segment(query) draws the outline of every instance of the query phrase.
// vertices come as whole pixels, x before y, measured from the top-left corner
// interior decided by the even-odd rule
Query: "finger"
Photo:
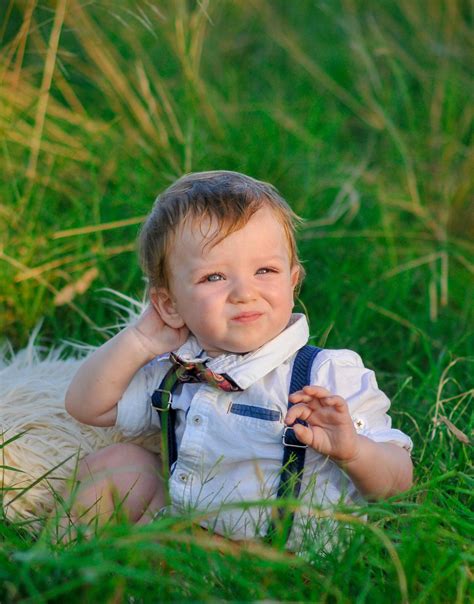
[[[301,390],[290,395],[289,398],[290,401],[295,404],[298,403],[307,403],[314,399],[314,398],[310,395]]]
[[[317,385],[307,385],[301,390],[306,394],[316,398],[323,398],[327,397],[332,396],[331,392],[325,388]]]
[[[293,428],[296,436],[300,442],[309,446],[324,455],[331,455],[331,448],[324,435],[324,430],[314,426],[310,427],[299,424],[296,424]]]
[[[322,387],[316,386],[306,386],[301,390],[297,391],[289,396],[289,400],[294,403],[299,402],[309,402],[310,400],[321,399],[328,397],[333,396],[331,392],[326,389]]]
[[[292,427],[296,436],[300,442],[307,445],[312,446],[313,442],[313,430],[310,428],[301,424],[296,424]]]
[[[332,406],[336,408],[336,410],[340,411],[345,409],[347,405],[346,401],[340,396],[331,394],[327,389],[317,386],[306,386],[301,390],[296,392],[289,396],[289,400],[293,403],[303,403],[310,404],[315,410],[320,405],[323,407],[328,407]]]
[[[347,405],[346,401],[342,397],[335,395],[324,397],[319,399],[321,406],[326,407],[335,407],[337,411],[344,409]]]
[[[326,397],[332,396],[331,392],[325,388],[315,385],[304,386],[301,390],[295,392],[289,396],[289,400],[293,402],[307,402],[313,399],[319,398],[318,399]]]
[[[286,424],[291,426],[299,419],[305,421],[309,418],[312,412],[312,409],[302,402],[301,404],[297,404],[291,407],[288,411],[284,420]]]

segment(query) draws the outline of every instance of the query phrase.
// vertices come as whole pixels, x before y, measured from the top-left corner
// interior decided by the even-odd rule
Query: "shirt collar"
[[[244,390],[259,380],[286,361],[303,346],[307,343],[309,335],[308,323],[305,316],[301,314],[292,314],[288,325],[284,331],[255,351],[243,354],[226,353],[214,358],[208,357],[199,345],[195,337],[191,336],[176,352],[178,356],[187,361],[192,361],[198,359],[202,361],[206,360],[209,368],[218,373],[226,373]]]

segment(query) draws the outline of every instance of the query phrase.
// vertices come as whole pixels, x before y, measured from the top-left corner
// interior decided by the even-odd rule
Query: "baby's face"
[[[170,295],[177,312],[203,348],[211,356],[217,356],[224,352],[243,353],[255,350],[276,336],[287,326],[293,307],[293,292],[298,279],[298,266],[290,266],[288,245],[283,227],[270,208],[264,207],[255,213],[246,225],[216,244],[205,245],[216,230],[211,224],[210,233],[205,237],[195,222],[187,221],[177,234],[169,255]]]

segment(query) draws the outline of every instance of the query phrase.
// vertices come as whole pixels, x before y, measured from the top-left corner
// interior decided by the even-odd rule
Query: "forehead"
[[[176,232],[170,247],[169,258],[171,268],[177,260],[186,260],[191,263],[196,259],[215,258],[221,255],[244,255],[251,250],[260,252],[262,255],[277,251],[286,256],[290,255],[290,248],[287,233],[278,215],[272,208],[264,207],[256,211],[241,228],[232,231],[232,225],[221,224],[214,218],[204,217],[200,218],[188,217],[181,223]],[[231,233],[226,234],[229,229]]]

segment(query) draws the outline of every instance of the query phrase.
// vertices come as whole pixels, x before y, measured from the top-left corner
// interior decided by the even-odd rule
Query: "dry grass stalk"
[[[137,97],[129,79],[120,66],[120,56],[79,2],[71,0],[71,10],[68,15],[67,20],[68,24],[75,28],[78,39],[90,58],[97,67],[102,76],[97,82],[109,99],[112,97],[129,109],[142,128],[144,133],[155,135],[157,134],[147,113]],[[123,115],[123,111],[117,110],[118,115]]]
[[[434,426],[431,435],[431,440],[435,439],[436,430],[440,423],[441,411],[446,418],[446,412],[444,408],[444,403],[451,399],[443,398],[443,390],[448,383],[452,381],[449,373],[453,367],[462,361],[469,361],[469,359],[460,357],[453,360],[446,366],[442,373],[438,384],[436,401],[433,419]]]
[[[470,262],[462,255],[458,253],[454,253],[454,258],[472,274],[474,275],[474,264]]]
[[[188,11],[186,4],[183,0],[179,0],[174,23],[174,35],[169,37],[170,42],[181,64],[184,76],[194,94],[198,100],[209,125],[217,136],[223,137],[223,130],[214,107],[210,100],[216,96],[216,92],[209,93],[209,85],[206,85],[200,75],[200,67],[203,45],[208,23],[210,19],[207,10],[209,6],[209,0],[205,0],[199,3],[193,11]]]
[[[448,430],[461,442],[465,444],[471,444],[469,437],[452,423],[446,416],[440,415],[438,419],[439,422],[447,426]]]
[[[38,173],[33,182],[45,190],[58,192],[66,199],[75,200],[77,197],[77,189],[72,185],[52,179],[47,175],[43,176]],[[17,178],[21,178],[24,174],[24,166],[23,166],[16,163],[8,167],[8,174],[11,181],[15,181]],[[11,210],[12,220],[12,226],[15,226],[19,218],[17,209]],[[18,198],[20,197],[18,193]]]
[[[57,239],[92,233],[104,231],[142,223],[147,216],[139,216],[97,225],[91,225],[77,228],[58,231],[52,234],[52,239]]]
[[[446,238],[446,229],[437,220],[433,215],[429,208],[421,204],[417,190],[416,177],[413,169],[411,165],[411,160],[407,160],[406,147],[402,142],[401,150],[405,155],[405,163],[408,173],[407,178],[411,183],[409,187],[411,191],[411,203],[402,200],[386,199],[386,205],[400,209],[410,213],[418,218],[433,235],[437,241],[445,242]]]
[[[173,155],[169,142],[169,136],[166,131],[164,124],[160,122],[156,113],[153,120],[150,111],[150,97],[143,99],[136,91],[127,68],[113,45],[107,38],[81,4],[76,0],[71,0],[71,8],[66,19],[69,24],[74,27],[78,39],[91,61],[93,68],[89,65],[80,66],[83,73],[95,81],[98,86],[103,92],[114,112],[122,117],[122,125],[130,138],[142,144],[150,150],[157,148],[166,151],[167,159]],[[141,73],[142,81],[137,84],[146,92],[145,71]]]
[[[441,251],[431,253],[399,265],[382,274],[379,278],[384,279],[389,279],[401,273],[427,264],[431,267],[432,277],[429,287],[430,313],[430,317],[433,322],[438,319],[438,281],[439,283],[439,291],[440,305],[445,308],[448,303],[449,285],[448,281],[449,259],[447,252]],[[436,261],[440,259],[440,264],[439,275],[437,274]]]
[[[138,532],[132,533],[120,539],[114,539],[114,544],[142,543],[148,539],[153,542],[164,543],[178,543],[234,556],[239,556],[245,554],[258,556],[260,559],[278,562],[288,562],[290,559],[292,564],[304,564],[304,560],[293,556],[290,552],[277,550],[258,541],[234,541],[211,533],[198,526],[194,527],[187,522],[181,529],[191,528],[191,533],[180,532],[178,527],[169,532],[154,530],[152,525],[148,525]]]
[[[72,262],[74,262],[81,258],[76,254],[64,256],[59,259],[51,261],[41,265],[27,270],[19,273],[14,277],[14,282],[17,283],[25,281],[31,278],[34,278],[48,271],[58,268]]]
[[[17,108],[20,112],[27,112],[32,104],[32,100],[38,96],[38,88],[30,82],[33,81],[34,75],[30,70],[24,70],[22,79],[20,81],[16,90],[13,89],[13,77],[11,72],[6,71],[2,80],[2,85],[0,85],[0,94],[4,103],[2,109],[6,111],[6,105]],[[48,104],[48,117],[63,121],[68,124],[80,127],[82,132],[96,135],[106,130],[108,126],[103,122],[78,113],[73,109],[69,109],[54,98],[50,96]],[[5,67],[5,63],[0,54],[0,61]]]
[[[84,254],[75,254],[63,256],[57,260],[53,260],[43,264],[19,273],[14,278],[14,282],[19,283],[38,276],[49,271],[61,268],[68,264],[75,263],[70,269],[68,275],[73,271],[77,271],[82,267],[96,261],[96,257],[98,254],[103,257],[109,257],[121,254],[127,252],[134,252],[136,247],[134,243],[111,247],[93,246],[90,251]],[[87,260],[82,264],[76,262],[81,260]],[[90,259],[92,255],[93,260]]]
[[[85,293],[89,288],[94,280],[99,276],[98,268],[94,267],[85,272],[78,280],[73,283],[71,283],[66,286],[57,293],[54,299],[54,306],[60,306],[69,303],[78,295]]]
[[[3,39],[7,28],[8,22],[10,18],[13,8],[14,4],[14,0],[9,0],[8,5],[4,14],[3,20],[0,24],[0,44],[3,43]]]
[[[62,157],[81,162],[89,162],[93,164],[98,163],[98,159],[93,157],[90,152],[80,148],[72,148],[61,143],[50,142],[43,137],[40,143],[41,148],[46,152],[54,156]],[[4,128],[6,133],[6,139],[23,147],[31,147],[32,135],[30,126],[24,121],[18,121],[16,124],[17,129],[12,128],[10,123],[5,121],[0,116],[0,127]],[[35,180],[37,176],[36,170],[37,158],[33,162],[35,172],[29,174],[30,180]],[[35,147],[39,153],[39,148]]]
[[[89,325],[96,330],[99,331],[99,326],[80,308],[71,301],[68,301],[66,304],[84,320]],[[0,247],[0,260],[3,260],[12,266],[22,271],[26,271],[30,269],[19,261],[4,253],[4,252]],[[35,275],[34,277],[37,282],[56,296],[60,292],[51,283],[39,275]]]
[[[432,339],[416,325],[398,314],[394,312],[379,306],[371,302],[367,302],[367,307],[384,316],[391,319],[415,333],[420,334],[429,341],[433,343]]]
[[[378,45],[377,52],[379,56],[384,54],[396,57],[409,73],[423,83],[429,82],[430,78],[430,72],[411,54],[403,47],[399,21],[392,18],[386,12],[378,15],[377,19],[371,18],[366,21],[367,28],[369,33],[376,41]]]
[[[96,136],[104,130],[104,124],[94,121],[63,106],[48,93],[42,95],[36,86],[28,81],[35,76],[27,70],[23,70],[22,77],[18,82],[11,71],[5,71],[0,86],[0,124],[3,130],[5,143],[10,142],[30,150],[30,165],[34,171],[30,173],[30,182],[37,183],[45,179],[36,170],[39,148],[50,156],[64,157],[75,161],[95,163],[96,159],[84,145],[84,133],[90,133]],[[40,99],[34,123],[32,126],[32,109],[37,99]],[[61,182],[48,182],[49,187],[66,190]],[[80,136],[71,133],[71,124],[80,128]],[[21,164],[14,162],[15,169],[22,175],[24,169]],[[0,56],[4,70],[7,64],[4,56]]]
[[[63,49],[59,48],[58,51],[58,65],[60,68],[55,70],[54,78],[54,82],[68,104],[72,111],[82,117],[86,117],[86,110],[71,86],[63,75],[61,69],[61,55],[66,53]],[[47,48],[42,37],[39,33],[39,27],[34,18],[33,19],[34,27],[32,27],[30,34],[31,38],[41,54],[46,54]]]
[[[383,102],[380,98],[384,88],[382,84],[383,79],[380,75],[375,59],[375,55],[368,46],[365,36],[361,29],[357,6],[355,0],[345,0],[347,14],[352,17],[348,21],[345,27],[348,35],[353,41],[351,45],[358,55],[359,59],[358,63],[365,67],[360,77],[356,81],[356,85],[365,101],[366,106],[378,117],[381,129],[383,126],[390,135],[400,154],[404,163],[407,186],[411,199],[412,204],[417,208],[421,208],[421,202],[413,159],[408,146],[400,129],[396,127],[395,122],[389,115]],[[380,29],[378,34],[385,47],[385,36]],[[410,111],[410,106],[405,110]]]
[[[176,104],[165,84],[154,63],[150,58],[148,54],[141,44],[139,39],[129,30],[124,30],[124,36],[133,52],[136,57],[140,57],[139,64],[141,64],[148,80],[150,84],[151,92],[150,94],[157,95],[161,105],[156,100],[153,96],[154,103],[155,101],[157,114],[154,119],[161,119],[163,129],[167,132],[170,139],[173,136],[180,144],[184,144],[184,135],[177,116],[177,111]],[[171,163],[176,172],[180,173],[179,161],[170,147],[169,153],[171,153]],[[168,124],[165,123],[164,117],[166,117]]]
[[[420,257],[397,266],[382,274],[380,278],[384,279],[388,279],[405,271],[414,269],[425,264],[429,264],[438,259],[442,258],[442,252],[434,252],[424,256]]]
[[[142,61],[137,61],[135,65],[138,81],[143,99],[146,101],[149,113],[153,120],[159,132],[160,139],[162,142],[163,146],[168,147],[170,146],[169,136],[161,118],[159,106],[152,92],[149,79]]]
[[[23,61],[26,44],[31,25],[32,17],[36,4],[36,0],[29,0],[24,12],[23,21],[18,32],[11,42],[3,49],[2,54],[4,57],[4,71],[0,79],[2,83],[5,72],[10,69],[10,63],[17,52],[17,58],[15,64],[11,72],[13,75],[13,89],[18,84]],[[6,29],[8,17],[10,16],[10,11],[8,11],[3,25]]]
[[[67,0],[59,0],[54,15],[54,20],[49,42],[45,63],[38,104],[32,141],[31,142],[31,152],[26,174],[29,179],[34,178],[36,174],[37,164],[41,145],[41,141],[51,86],[55,67],[60,35],[65,17],[67,5]]]
[[[164,85],[160,78],[156,77],[154,80],[154,85],[157,91],[168,119],[173,130],[173,132],[178,142],[183,143],[184,141],[184,135],[178,120],[176,116],[176,112],[174,111],[172,103]]]

